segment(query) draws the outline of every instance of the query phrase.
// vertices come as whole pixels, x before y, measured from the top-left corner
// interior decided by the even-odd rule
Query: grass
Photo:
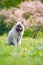
[[[11,46],[13,45],[10,46],[6,44],[6,35],[2,35],[4,36],[0,36],[0,65],[43,65],[43,39],[35,39],[27,37],[28,38],[23,38],[22,41],[22,45],[20,46]]]

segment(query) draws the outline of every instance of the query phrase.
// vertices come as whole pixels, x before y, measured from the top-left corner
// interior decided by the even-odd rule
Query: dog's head
[[[24,23],[22,22],[17,22],[15,26],[16,26],[16,31],[19,33],[23,31],[24,31]]]

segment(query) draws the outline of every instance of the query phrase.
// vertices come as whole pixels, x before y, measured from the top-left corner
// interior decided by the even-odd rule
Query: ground
[[[6,36],[8,35],[2,35],[4,36],[0,36],[0,65],[43,65],[43,39],[35,39],[27,37],[22,39],[22,45],[18,46],[11,46],[13,45],[10,46],[6,44]]]

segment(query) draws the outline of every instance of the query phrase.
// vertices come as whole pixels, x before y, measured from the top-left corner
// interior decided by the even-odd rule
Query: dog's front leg
[[[20,38],[18,45],[21,45],[21,40]]]
[[[17,42],[16,39],[13,39],[13,45],[17,46]]]

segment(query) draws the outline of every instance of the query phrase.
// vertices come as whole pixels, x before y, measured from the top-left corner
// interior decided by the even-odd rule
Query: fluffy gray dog
[[[14,45],[18,46],[16,45],[21,45],[21,41],[24,31],[24,26],[23,22],[17,22],[11,30],[8,35],[7,40],[7,42],[10,46],[10,44]]]

